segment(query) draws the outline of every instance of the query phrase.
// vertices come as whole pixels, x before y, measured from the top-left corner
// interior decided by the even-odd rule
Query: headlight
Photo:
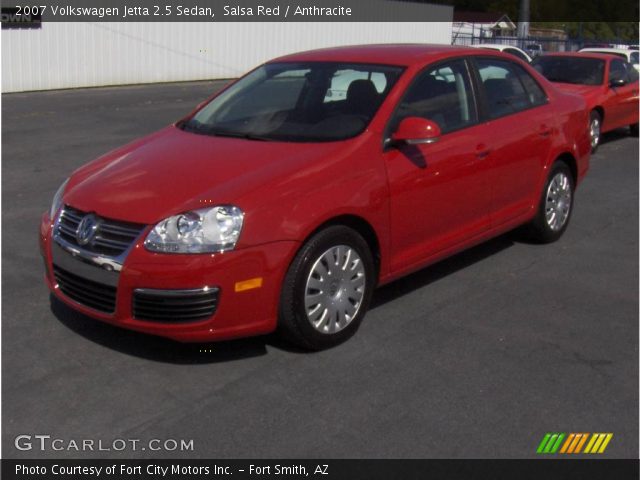
[[[64,191],[69,179],[66,179],[62,184],[54,195],[50,209],[50,218],[53,222],[55,216],[60,208],[62,202],[62,198]]]
[[[220,252],[233,249],[239,237],[242,228],[244,214],[240,208],[233,206],[215,206],[217,207],[196,210],[173,216],[158,223],[149,233],[144,244],[148,250],[156,252],[179,253],[201,253]]]

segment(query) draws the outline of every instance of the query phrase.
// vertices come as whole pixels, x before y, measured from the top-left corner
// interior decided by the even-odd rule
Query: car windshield
[[[544,56],[536,58],[532,63],[532,66],[549,80],[553,82],[589,85],[599,85],[603,83],[604,78],[605,60],[590,58],[582,58],[570,56]]]
[[[228,136],[250,139],[298,142],[333,141],[354,137],[364,131],[385,98],[403,71],[402,67],[345,63],[310,62],[306,63],[274,63],[263,65],[247,75],[216,97],[191,118],[180,125],[182,129],[196,133],[218,136]]]

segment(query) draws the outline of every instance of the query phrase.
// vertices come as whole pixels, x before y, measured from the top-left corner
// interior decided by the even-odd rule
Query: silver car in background
[[[619,56],[623,58],[635,68],[636,70],[640,71],[639,58],[639,51],[633,49],[611,48],[584,48],[578,51],[581,52],[585,52],[602,53],[615,55]]]
[[[512,45],[506,44],[477,44],[472,47],[487,49],[495,50],[512,55],[528,63],[532,62],[532,59],[526,52],[519,48]]]

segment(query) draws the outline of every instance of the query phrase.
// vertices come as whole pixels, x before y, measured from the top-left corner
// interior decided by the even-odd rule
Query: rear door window
[[[547,99],[546,94],[531,75],[520,66],[505,60],[486,57],[488,58],[476,58],[476,64],[485,100],[489,118],[493,119],[525,110],[546,103]]]
[[[615,59],[611,61],[610,67],[609,80],[610,82],[614,81],[623,80],[627,83],[629,80],[626,67],[625,66],[625,62],[621,60]]]

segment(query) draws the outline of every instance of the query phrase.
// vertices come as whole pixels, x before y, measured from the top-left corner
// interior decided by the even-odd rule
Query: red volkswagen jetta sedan
[[[183,341],[209,341],[281,331],[304,348],[322,349],[343,341],[355,332],[369,305],[374,288],[525,223],[532,237],[541,242],[556,241],[566,229],[571,215],[575,189],[587,171],[590,152],[587,109],[581,97],[561,93],[533,69],[510,55],[470,48],[420,45],[386,45],[326,49],[286,56],[264,64],[221,91],[187,117],[162,130],[109,153],[75,171],[56,193],[50,211],[43,215],[40,233],[48,286],[56,297],[84,314],[126,328]]]

